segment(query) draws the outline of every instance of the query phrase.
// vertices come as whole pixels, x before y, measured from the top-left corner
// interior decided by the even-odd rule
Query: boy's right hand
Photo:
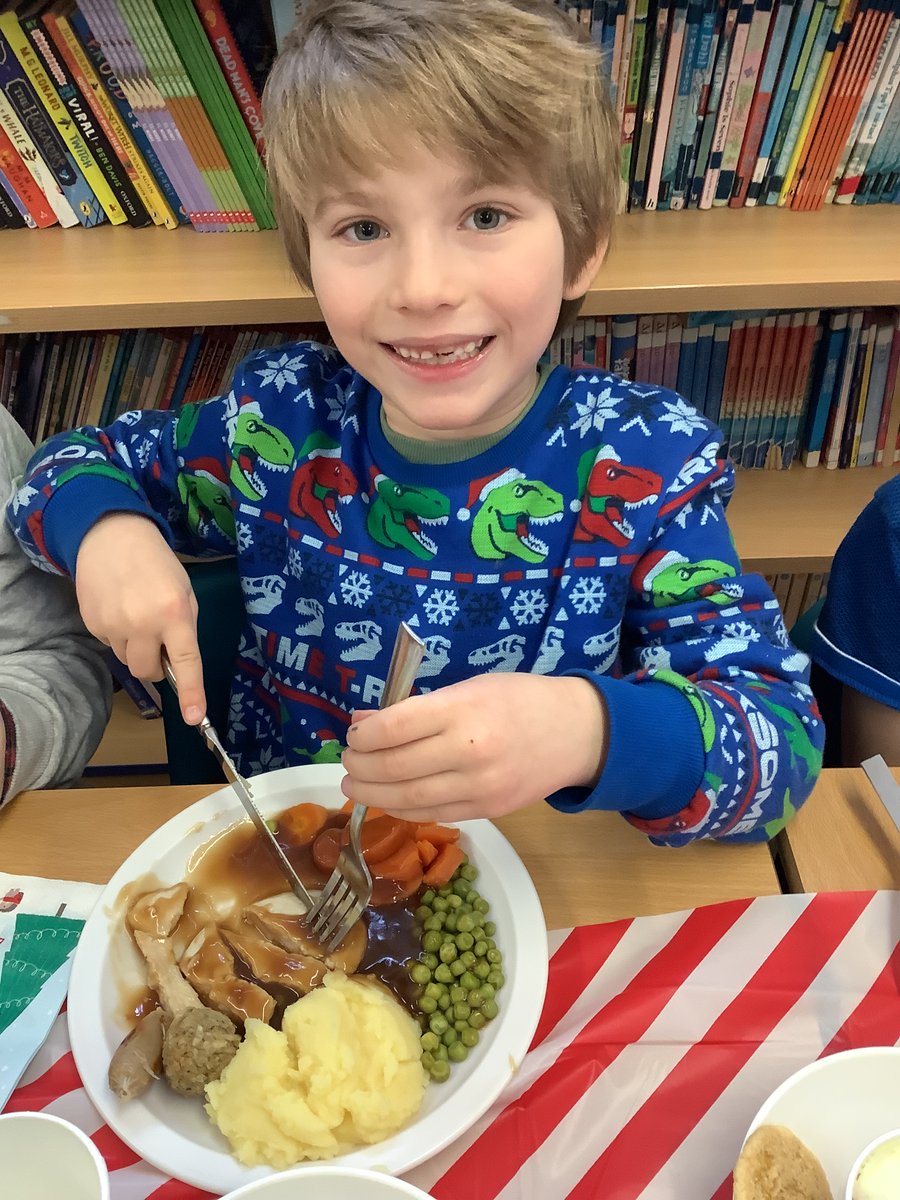
[[[152,521],[138,514],[123,512],[102,517],[87,533],[80,546],[76,562],[75,584],[81,615],[88,630],[111,649],[132,674],[141,679],[158,680],[162,678],[161,649],[165,646],[177,681],[179,705],[186,723],[198,724],[206,711],[201,662],[196,632],[197,604],[187,573]]]

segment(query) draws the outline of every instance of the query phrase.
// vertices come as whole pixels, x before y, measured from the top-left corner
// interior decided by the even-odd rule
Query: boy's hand
[[[180,708],[187,724],[198,724],[206,708],[196,628],[197,606],[193,590],[183,567],[155,525],[143,516],[125,512],[109,514],[96,523],[83,539],[77,556],[75,582],[81,615],[89,631],[108,646],[138,679],[162,679],[161,648],[165,646],[177,681]]]
[[[479,676],[380,710],[355,713],[342,761],[348,773],[342,784],[343,793],[356,802],[378,807],[405,819],[428,821],[459,821],[480,817],[496,817],[540,800],[564,786],[594,786],[605,759],[607,736],[605,709],[600,694],[586,679],[500,672]]]

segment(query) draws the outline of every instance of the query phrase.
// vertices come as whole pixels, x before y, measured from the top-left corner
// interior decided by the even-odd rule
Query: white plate
[[[750,1126],[747,1136],[762,1124],[785,1125],[820,1159],[835,1198],[843,1198],[849,1173],[858,1155],[865,1146],[881,1134],[900,1127],[900,1047],[873,1047],[840,1052],[811,1063],[787,1079],[763,1104]]]
[[[75,1063],[90,1099],[116,1134],[146,1161],[174,1177],[203,1189],[225,1193],[272,1173],[269,1168],[245,1168],[231,1155],[227,1142],[209,1120],[200,1101],[179,1097],[161,1082],[153,1085],[141,1098],[123,1103],[107,1087],[107,1070],[112,1055],[127,1030],[120,1013],[122,985],[140,977],[138,954],[125,930],[118,901],[122,889],[148,873],[167,886],[182,880],[193,851],[241,819],[241,809],[230,787],[222,788],[174,817],[153,834],[122,865],[110,881],[84,927],[73,961],[68,998],[68,1022]],[[390,1139],[333,1160],[349,1166],[380,1169],[399,1175],[433,1155],[467,1130],[496,1098],[523,1059],[538,1022],[546,990],[548,960],[545,922],[534,885],[514,849],[490,822],[481,820],[464,823],[460,843],[479,870],[478,890],[490,903],[507,982],[499,996],[500,1012],[465,1063],[454,1066],[449,1083],[429,1085],[417,1119]],[[338,809],[345,800],[338,787],[344,773],[340,765],[313,765],[279,770],[253,779],[253,792],[264,815],[272,815],[293,804],[307,801]]]

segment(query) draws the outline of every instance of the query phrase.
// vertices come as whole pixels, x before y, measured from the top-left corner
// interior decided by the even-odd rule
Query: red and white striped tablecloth
[[[406,1176],[439,1200],[724,1200],[731,1196],[731,1169],[749,1122],[766,1096],[797,1068],[823,1055],[854,1047],[897,1044],[900,1032],[900,892],[863,892],[769,897],[737,901],[662,916],[621,921],[552,933],[548,996],[530,1051],[504,1094],[462,1139]],[[5,1111],[44,1109],[75,1122],[91,1135],[110,1167],[112,1200],[200,1200],[209,1194],[172,1180],[140,1161],[103,1123],[80,1086],[62,1013]]]

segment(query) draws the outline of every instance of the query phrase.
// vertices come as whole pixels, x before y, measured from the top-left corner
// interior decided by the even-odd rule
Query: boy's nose
[[[420,242],[398,250],[393,263],[390,280],[390,299],[392,307],[409,311],[428,312],[443,307],[456,307],[462,299],[463,283],[459,260],[448,247]]]

